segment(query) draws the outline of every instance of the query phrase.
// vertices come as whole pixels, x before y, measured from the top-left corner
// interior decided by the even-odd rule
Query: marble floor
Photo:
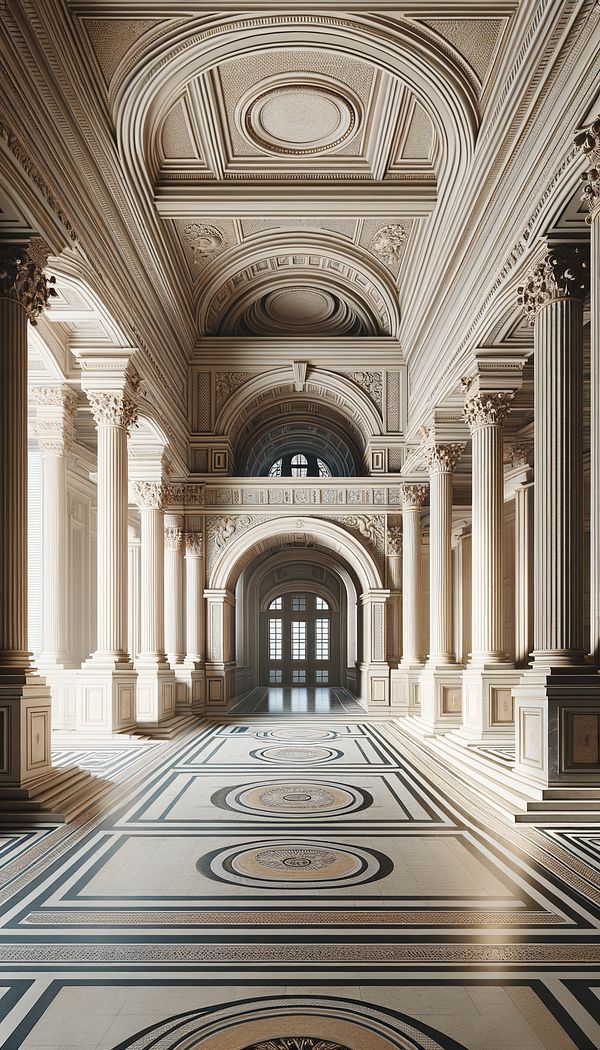
[[[505,822],[460,780],[420,766],[400,722],[371,720],[343,690],[295,697],[292,690],[258,690],[226,717],[200,720],[175,739],[133,748],[78,751],[73,757],[116,785],[105,808],[69,825],[8,829],[0,833],[0,1046],[6,1050],[143,1050],[388,1050],[394,1048],[493,1050],[593,1050],[600,1045],[600,826],[516,827]]]

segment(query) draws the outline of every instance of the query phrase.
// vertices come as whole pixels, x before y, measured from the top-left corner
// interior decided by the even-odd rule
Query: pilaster
[[[428,493],[428,486],[420,483],[404,483],[400,490],[402,514],[402,655],[399,667],[391,672],[392,707],[400,709],[401,713],[420,713],[420,676],[423,666],[421,643],[421,547],[422,543],[421,512]]]
[[[360,603],[363,613],[363,659],[359,667],[361,686],[360,697],[367,702],[367,709],[374,710],[389,707],[390,701],[389,679],[390,681],[389,666],[386,659],[386,604],[390,596],[390,591],[386,589],[371,589],[360,595]]]
[[[182,666],[175,669],[178,682],[185,682],[186,688],[185,705],[200,712],[205,707],[205,633],[204,600],[205,573],[204,562],[204,539],[202,531],[186,531],[184,535],[185,593],[186,614],[185,619],[185,658]]]
[[[206,601],[206,621],[207,645],[205,671],[206,675],[206,707],[208,712],[223,710],[235,695],[235,662],[234,643],[235,595],[227,589],[206,589],[203,594]]]

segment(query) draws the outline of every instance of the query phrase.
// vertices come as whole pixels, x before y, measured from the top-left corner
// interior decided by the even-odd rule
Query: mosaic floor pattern
[[[65,827],[40,826],[0,832],[0,1046],[6,1050],[307,1050],[461,1050],[596,1050],[600,1045],[600,827],[512,827],[455,777],[421,768],[410,738],[397,722],[368,722],[360,709],[347,713],[344,696],[328,711],[294,715],[268,711],[271,697],[263,692],[228,717],[203,720],[176,739],[118,755],[84,754],[87,761],[116,784],[104,812]]]

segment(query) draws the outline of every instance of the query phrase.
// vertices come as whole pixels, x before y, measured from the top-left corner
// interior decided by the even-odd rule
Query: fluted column
[[[184,658],[183,593],[183,515],[167,514],[165,518],[164,540],[165,546],[165,603],[164,607],[165,641],[168,662],[173,667],[181,663]]]
[[[141,645],[139,662],[148,665],[164,666],[166,662],[164,638],[164,516],[165,488],[162,482],[138,481],[132,485],[133,497],[140,509],[141,529]]]
[[[515,662],[517,667],[526,667],[529,663],[533,645],[533,580],[532,565],[534,541],[533,534],[534,510],[533,506],[534,484],[529,482],[517,487],[515,491]]]
[[[35,676],[28,647],[27,624],[27,321],[34,323],[54,292],[43,273],[48,251],[40,241],[32,241],[28,247],[12,245],[0,247],[0,735],[4,742],[4,758],[0,775],[0,785],[20,785],[50,769],[50,693],[42,679]]]
[[[74,417],[78,397],[70,387],[63,385],[36,387],[31,392],[31,399],[37,407],[35,432],[42,456],[42,567],[42,651],[39,658],[40,665],[47,669],[53,666],[63,666],[69,662],[68,555],[69,545],[67,507],[67,488],[66,455],[71,446],[74,434]]]
[[[203,537],[201,532],[190,532],[185,534],[186,605],[186,651],[185,662],[187,666],[195,666],[204,662],[205,654],[204,599],[204,578]]]
[[[441,444],[431,444],[425,448],[425,457],[430,476],[430,650],[428,660],[431,667],[454,663],[453,645],[452,594],[452,558],[451,545],[453,472],[465,447],[464,443],[452,442]]]
[[[127,631],[128,609],[127,591],[128,583],[128,486],[127,437],[128,429],[137,420],[137,410],[135,402],[128,392],[97,389],[86,389],[96,425],[98,446],[97,533],[97,650],[92,659],[98,663],[113,663],[123,665],[129,663]]]
[[[583,613],[583,453],[582,416],[583,386],[583,304],[589,276],[588,263],[583,249],[561,246],[548,252],[543,261],[535,267],[526,285],[519,290],[521,303],[534,328],[535,348],[535,415],[534,576],[534,662],[544,666],[582,665],[584,660]]]
[[[402,558],[402,574],[403,578],[402,595],[402,636],[403,642],[402,665],[409,666],[420,663],[422,658],[421,641],[421,510],[428,493],[428,486],[419,484],[403,484],[401,488],[402,526],[403,535]]]
[[[590,654],[595,665],[600,667],[600,115],[592,124],[577,134],[575,142],[586,158],[588,167],[582,176],[583,184],[583,199],[589,209],[590,237]]]
[[[130,654],[134,660],[138,656],[140,647],[140,590],[141,586],[140,579],[140,538],[134,527],[129,526],[128,534],[128,642]]]
[[[472,651],[471,664],[483,665],[506,662],[503,640],[504,621],[503,610],[503,421],[509,410],[513,394],[509,392],[483,392],[467,398],[463,415],[472,435]]]

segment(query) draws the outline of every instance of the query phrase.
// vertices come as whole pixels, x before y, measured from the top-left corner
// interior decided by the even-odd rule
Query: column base
[[[204,665],[199,663],[188,666],[184,664],[177,665],[174,669],[176,681],[176,709],[182,712],[199,713],[203,712],[205,707],[205,687],[206,679]]]
[[[235,699],[236,691],[235,675],[236,665],[234,661],[225,663],[219,662],[205,662],[205,709],[207,714],[224,712],[230,703]]]
[[[390,710],[390,671],[388,663],[377,663],[359,664],[360,691],[359,699],[363,701],[369,711],[376,711],[384,709]]]
[[[398,667],[391,670],[390,675],[391,707],[394,714],[401,716],[408,715],[421,715],[421,689],[420,680],[424,665],[420,662],[405,664],[401,663]]]
[[[0,788],[16,788],[27,785],[37,778],[51,772],[51,693],[44,679],[32,670],[0,675],[0,738],[4,743],[0,769]]]
[[[134,728],[136,712],[136,692],[137,674],[131,663],[119,663],[94,654],[76,674],[77,694],[76,730],[90,734],[109,734]]]
[[[75,731],[77,723],[77,678],[80,668],[72,668],[56,663],[43,661],[40,657],[37,662],[38,670],[42,674],[51,690],[52,704],[52,730]]]
[[[434,665],[426,664],[420,676],[421,698],[421,709],[419,721],[424,730],[431,734],[445,733],[460,726],[462,722],[462,666],[454,664],[450,665]]]
[[[511,689],[519,683],[523,673],[508,665],[488,664],[470,664],[465,668],[462,678],[462,695],[463,717],[462,726],[452,734],[460,742],[467,744],[514,744],[514,702]]]
[[[516,772],[525,779],[541,787],[599,785],[600,781],[600,675],[590,666],[549,668],[535,665],[526,671],[513,691],[515,702]]]
[[[176,703],[176,680],[175,673],[163,659],[156,659],[140,657],[135,664],[137,675],[136,706],[136,722],[140,725],[157,725],[175,715]]]

